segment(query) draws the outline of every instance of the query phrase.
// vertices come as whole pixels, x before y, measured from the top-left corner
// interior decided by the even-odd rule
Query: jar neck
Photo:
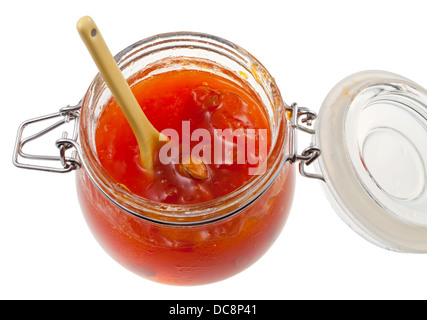
[[[82,160],[86,172],[91,180],[105,196],[117,206],[125,211],[142,219],[162,224],[190,226],[211,223],[231,216],[241,211],[261,196],[275,180],[286,161],[289,153],[289,126],[284,104],[274,80],[263,66],[245,50],[225,40],[209,35],[194,33],[171,33],[148,38],[128,47],[114,57],[128,82],[135,83],[153,75],[174,70],[209,70],[238,84],[242,82],[256,94],[263,105],[269,121],[271,136],[271,146],[266,163],[266,169],[263,174],[254,176],[245,184],[231,193],[211,201],[195,204],[178,205],[161,203],[144,198],[134,194],[112,179],[99,162],[96,154],[95,135],[98,120],[106,104],[111,98],[111,94],[99,74],[95,77],[84,98],[83,102],[79,135],[82,149]]]

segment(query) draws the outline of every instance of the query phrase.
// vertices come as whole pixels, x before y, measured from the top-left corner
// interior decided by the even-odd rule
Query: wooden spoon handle
[[[136,137],[140,148],[142,165],[147,169],[152,169],[153,153],[155,147],[159,142],[159,133],[152,125],[146,117],[138,103],[121,71],[118,66],[106,44],[98,28],[93,20],[89,16],[84,16],[77,23],[77,29],[81,37],[97,66],[103,78],[124,114]]]

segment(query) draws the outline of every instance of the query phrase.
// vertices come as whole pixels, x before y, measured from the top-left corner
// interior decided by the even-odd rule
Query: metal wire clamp
[[[82,167],[82,164],[78,157],[79,152],[79,146],[77,141],[82,100],[77,105],[61,108],[59,112],[31,119],[24,122],[19,126],[13,156],[13,164],[18,167],[35,170],[62,173],[69,172]],[[286,105],[286,110],[292,114],[291,119],[291,154],[287,157],[287,161],[294,163],[299,161],[299,170],[301,175],[305,177],[324,180],[321,175],[307,172],[305,168],[314,162],[320,156],[321,151],[317,146],[311,145],[303,150],[301,154],[298,154],[298,131],[302,131],[311,134],[315,134],[315,132],[311,127],[317,116],[316,112],[304,107],[299,107],[295,102],[290,106]],[[59,150],[59,155],[55,156],[49,155],[38,155],[26,153],[23,150],[24,145],[41,137],[51,131],[74,120],[74,128],[70,139],[68,133],[63,131],[62,137],[54,143]],[[52,124],[46,128],[26,138],[22,138],[24,130],[28,125],[60,117],[60,120]],[[43,166],[36,163],[39,161],[54,161],[60,164],[60,166]],[[66,156],[66,151],[74,148],[70,156]],[[20,159],[28,159],[31,163],[23,163]]]
[[[72,151],[71,156],[66,155],[67,150],[71,149],[76,144],[72,143],[77,141],[78,136],[80,113],[82,102],[81,100],[76,106],[67,106],[59,110],[59,112],[31,119],[24,122],[19,126],[13,154],[13,164],[18,167],[28,169],[43,171],[63,173],[72,171],[81,167],[81,163],[78,157],[76,150]],[[49,132],[74,120],[74,128],[70,138],[68,138],[68,132],[63,132],[62,137],[54,143],[59,150],[59,155],[40,155],[25,153],[23,150],[24,145],[43,136]],[[51,120],[57,118],[61,118],[60,120],[30,136],[23,138],[23,133],[26,127],[39,122]],[[40,161],[54,161],[58,163],[58,167],[52,166],[44,166],[37,164]],[[31,162],[23,163],[21,159],[27,159]]]
[[[321,154],[320,148],[312,144],[303,150],[301,154],[298,154],[298,132],[299,130],[312,135],[315,134],[315,129],[310,128],[317,117],[317,114],[313,111],[304,107],[299,107],[297,103],[293,103],[291,106],[286,105],[287,111],[291,112],[291,128],[292,126],[291,135],[292,133],[291,142],[291,154],[288,160],[292,162],[292,163],[299,162],[299,171],[302,176],[309,178],[324,180],[323,176],[319,174],[307,172],[305,168],[314,162]]]

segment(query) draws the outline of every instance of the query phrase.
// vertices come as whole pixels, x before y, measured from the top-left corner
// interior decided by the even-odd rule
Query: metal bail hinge
[[[20,168],[52,172],[56,172],[63,173],[72,171],[81,167],[81,163],[78,158],[77,151],[70,148],[75,147],[78,136],[80,113],[82,100],[75,106],[68,106],[60,109],[59,112],[28,120],[22,123],[19,127],[16,140],[13,157],[13,161],[14,165]],[[26,153],[23,150],[24,145],[41,137],[53,130],[69,122],[74,121],[73,131],[69,139],[68,132],[63,131],[61,139],[56,140],[55,145],[59,150],[59,155],[42,155]],[[30,125],[57,118],[61,119],[23,139],[23,133],[25,128]],[[38,164],[43,161],[54,161],[58,163],[58,166],[46,166]],[[30,163],[24,163],[20,161],[23,159],[28,159]],[[66,154],[69,149],[72,155],[68,156]]]
[[[291,149],[292,153],[288,160],[292,162],[299,162],[299,170],[301,175],[305,177],[324,180],[322,175],[314,173],[310,173],[305,170],[305,167],[313,163],[321,154],[320,148],[312,144],[303,150],[301,154],[298,154],[298,130],[308,133],[312,135],[315,134],[315,130],[311,128],[318,115],[313,111],[307,108],[298,106],[296,102],[290,106],[286,106],[287,111],[291,112],[291,128],[292,126],[291,135],[292,133],[291,142]]]

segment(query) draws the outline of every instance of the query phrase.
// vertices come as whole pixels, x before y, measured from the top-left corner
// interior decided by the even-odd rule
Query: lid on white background
[[[391,250],[407,252],[427,252],[427,91],[415,83],[398,75],[381,71],[364,71],[350,76],[338,83],[327,96],[320,110],[316,125],[315,143],[322,151],[317,166],[318,171],[325,178],[324,186],[329,199],[343,220],[361,235],[373,243]]]

